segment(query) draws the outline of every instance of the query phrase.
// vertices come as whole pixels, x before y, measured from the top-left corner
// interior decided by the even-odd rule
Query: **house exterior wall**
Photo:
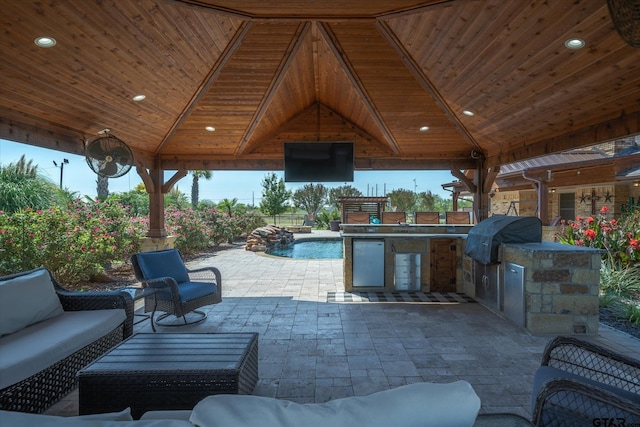
[[[541,218],[544,224],[550,224],[559,213],[559,193],[575,193],[575,216],[587,217],[599,214],[601,207],[606,206],[610,209],[607,215],[609,219],[619,217],[622,213],[622,205],[628,205],[632,197],[636,204],[640,197],[640,186],[636,186],[632,182],[607,185],[592,185],[573,187],[554,187],[548,198],[549,208],[548,218]],[[533,216],[537,215],[537,192],[533,190],[507,191],[498,191],[490,198],[490,215],[510,215]]]

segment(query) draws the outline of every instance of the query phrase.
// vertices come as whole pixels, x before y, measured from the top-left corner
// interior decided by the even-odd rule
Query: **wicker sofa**
[[[76,372],[131,334],[133,329],[133,300],[129,294],[122,292],[71,292],[59,285],[47,269],[40,268],[0,278],[0,410],[40,413],[71,391],[77,385]]]
[[[166,426],[181,427],[229,427],[233,426],[244,427],[342,427],[365,426],[369,427],[408,426],[472,427],[480,408],[480,399],[467,381],[457,381],[450,383],[416,383],[374,393],[367,396],[355,396],[314,404],[303,404],[267,397],[248,395],[218,394],[206,397],[189,410],[146,412],[139,421],[133,421],[127,409],[117,413],[94,415],[100,419],[88,420],[82,417],[67,418],[0,411],[0,425],[37,425],[41,427],[65,426],[88,427],[124,425],[154,427]]]

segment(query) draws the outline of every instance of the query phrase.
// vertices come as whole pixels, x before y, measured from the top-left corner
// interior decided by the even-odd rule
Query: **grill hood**
[[[542,238],[542,224],[539,218],[530,216],[525,217],[517,216],[511,216],[495,215],[480,222],[469,230],[466,242],[464,253],[479,262],[485,265],[499,262],[498,255],[498,246],[503,243],[532,243],[541,242]]]

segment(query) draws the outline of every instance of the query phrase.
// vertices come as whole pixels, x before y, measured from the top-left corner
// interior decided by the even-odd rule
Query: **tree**
[[[218,203],[218,207],[227,211],[229,217],[233,217],[232,212],[238,201],[238,199],[234,198],[230,200],[227,198],[225,198]]]
[[[263,188],[262,199],[260,205],[260,209],[263,214],[273,216],[274,224],[276,223],[276,216],[286,211],[288,207],[285,203],[291,196],[291,192],[286,190],[284,181],[281,177],[279,180],[277,176],[274,172],[266,175],[261,184]]]
[[[396,206],[396,210],[400,212],[414,212],[416,203],[415,193],[409,190],[401,189],[397,189],[387,194],[387,196],[390,200],[391,206]]]
[[[310,215],[316,215],[319,210],[324,204],[326,202],[328,191],[322,184],[307,184],[294,192],[292,200],[295,207],[303,209]]]
[[[17,163],[11,163],[6,166],[0,166],[0,210],[4,211],[10,214],[24,210],[26,208],[30,208],[35,210],[49,208],[52,204],[52,200],[57,197],[59,189],[55,184],[46,178],[38,174],[37,169],[37,165],[32,165],[32,160],[26,161],[24,154]]]
[[[432,191],[423,192],[419,193],[416,197],[416,211],[435,211],[435,204],[436,200],[435,196],[430,192]]]
[[[194,170],[191,171],[193,179],[192,183],[191,194],[191,203],[193,208],[196,209],[198,205],[199,197],[199,179],[202,178],[208,180],[212,178],[213,174],[210,170]]]
[[[96,183],[97,183],[97,197],[102,200],[106,200],[107,199],[109,195],[108,182],[108,176],[98,175]]]
[[[340,208],[339,198],[344,197],[361,197],[364,195],[359,190],[354,187],[350,185],[343,185],[329,190],[329,204],[339,210]]]
[[[134,216],[138,216],[149,217],[149,196],[142,182],[133,189],[127,192],[111,194],[108,199],[113,200],[118,202],[123,205],[128,207],[130,213]]]
[[[186,194],[182,192],[176,187],[174,187],[165,195],[164,202],[165,207],[172,206],[178,209],[183,209],[188,207],[188,199]]]

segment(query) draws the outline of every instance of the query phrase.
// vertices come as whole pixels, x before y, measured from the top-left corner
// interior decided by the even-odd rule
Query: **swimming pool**
[[[315,239],[309,240],[295,241],[294,244],[289,247],[266,252],[267,254],[276,256],[300,259],[339,259],[343,257],[343,244],[342,239]]]

